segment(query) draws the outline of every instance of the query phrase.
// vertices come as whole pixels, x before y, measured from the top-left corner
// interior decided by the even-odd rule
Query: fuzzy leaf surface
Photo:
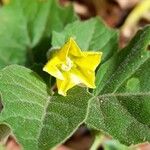
[[[73,133],[84,120],[86,115],[88,104],[89,99],[91,99],[91,95],[85,89],[80,87],[76,87],[69,91],[68,96],[64,97],[57,94],[52,96],[49,93],[49,89],[41,78],[37,74],[30,70],[26,68],[17,65],[13,65],[3,69],[0,74],[0,90],[2,102],[4,107],[0,115],[0,124],[2,124],[0,127],[6,125],[10,128],[20,144],[23,146],[24,150],[33,150],[33,146],[35,150],[47,150],[66,140],[70,136],[73,134]],[[0,128],[2,133],[3,128]]]
[[[150,42],[150,26],[146,26],[143,30],[140,30],[132,40],[127,47],[126,47],[118,53],[100,67],[97,73],[96,81],[97,87],[94,93],[96,95],[95,100],[90,102],[89,114],[86,120],[87,124],[112,136],[117,139],[123,143],[128,145],[140,143],[147,141],[150,141],[150,79],[150,53],[148,49],[148,46]]]

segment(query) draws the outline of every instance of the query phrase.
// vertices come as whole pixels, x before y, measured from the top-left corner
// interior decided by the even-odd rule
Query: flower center
[[[72,60],[68,57],[67,56],[66,63],[61,65],[61,69],[64,71],[68,71],[72,68],[73,64]]]

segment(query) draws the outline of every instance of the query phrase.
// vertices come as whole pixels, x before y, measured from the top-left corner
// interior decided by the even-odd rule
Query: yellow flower
[[[68,42],[57,52],[56,52],[44,67],[43,70],[47,72],[51,75],[55,77],[56,79],[58,91],[58,93],[64,96],[66,96],[67,91],[74,86],[80,84],[80,83],[85,85],[90,88],[95,88],[95,70],[96,68],[99,64],[101,60],[102,52],[93,52],[81,51],[77,44],[76,43],[71,37]]]

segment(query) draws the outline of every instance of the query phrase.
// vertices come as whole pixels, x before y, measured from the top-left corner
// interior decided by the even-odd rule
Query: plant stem
[[[97,133],[95,136],[94,142],[93,143],[90,149],[91,150],[97,150],[102,142],[103,142],[104,138],[104,135],[100,134],[102,133]]]

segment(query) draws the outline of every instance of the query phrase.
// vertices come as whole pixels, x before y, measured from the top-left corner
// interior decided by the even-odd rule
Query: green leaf
[[[37,56],[34,56],[35,51],[38,49],[38,55],[42,56],[44,50],[44,55],[45,57],[45,52],[50,48],[50,40],[52,30],[54,30],[59,31],[63,29],[66,24],[75,20],[75,16],[71,7],[66,8],[62,8],[57,4],[56,0],[27,0],[23,1],[17,0],[11,0],[9,4],[2,7],[1,6],[0,13],[0,49],[0,68],[10,64],[22,64],[29,63],[29,61],[34,62]],[[40,46],[41,41],[47,41],[43,43],[49,43],[49,44],[43,44],[45,46],[41,47],[40,47],[40,51],[37,46]],[[34,48],[34,53],[33,51]]]
[[[91,51],[91,50],[96,51],[102,51],[103,53],[103,61],[106,60],[115,53],[118,49],[118,35],[116,31],[109,28],[98,18],[94,18],[87,21],[75,21],[74,23],[68,24],[62,32],[53,32],[52,40],[52,44],[53,48],[58,48],[62,47],[67,40],[71,37],[73,37],[76,41],[81,49]]]
[[[149,79],[150,71],[150,53],[147,49],[150,42],[150,26],[148,26],[138,32],[129,45],[122,50],[101,66],[98,70],[96,80],[97,88],[95,91],[95,100],[91,101],[88,114],[87,121],[86,119],[87,124],[93,127],[98,130],[102,130],[106,133],[112,136],[122,142],[128,145],[133,144],[142,143],[140,142],[150,141],[150,85],[150,77]]]
[[[37,74],[30,70],[26,68],[17,65],[13,65],[2,69],[0,76],[0,89],[2,101],[4,107],[1,113],[0,118],[0,123],[5,124],[10,127],[13,133],[16,137],[19,143],[23,146],[24,150],[41,150],[47,150],[60,143],[64,142],[67,138],[73,134],[73,133],[84,120],[85,118],[88,104],[88,100],[92,97],[86,90],[82,88],[76,87],[69,91],[68,96],[64,97],[56,94],[57,95],[50,96],[49,91],[50,90]]]

